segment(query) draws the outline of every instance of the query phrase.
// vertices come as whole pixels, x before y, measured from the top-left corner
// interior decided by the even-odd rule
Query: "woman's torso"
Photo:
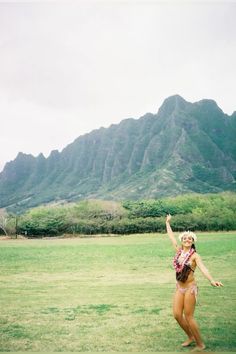
[[[195,272],[196,267],[195,252],[190,258],[186,264],[191,268],[191,270],[188,276],[186,281],[185,282],[177,281],[177,282],[182,288],[187,287],[193,283],[195,283],[194,270]]]

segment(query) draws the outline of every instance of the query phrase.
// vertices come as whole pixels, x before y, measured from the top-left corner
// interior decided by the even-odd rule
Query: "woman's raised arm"
[[[172,229],[170,225],[171,216],[169,213],[166,217],[166,227],[167,233],[172,243],[173,247],[176,250],[174,251],[178,251],[178,245],[174,235]]]

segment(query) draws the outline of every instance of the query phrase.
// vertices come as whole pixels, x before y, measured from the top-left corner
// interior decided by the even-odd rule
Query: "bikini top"
[[[192,269],[191,264],[191,262],[187,262],[185,265],[190,268],[193,273],[195,270],[196,269]]]

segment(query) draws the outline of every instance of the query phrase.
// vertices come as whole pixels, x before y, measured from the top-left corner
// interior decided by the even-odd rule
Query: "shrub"
[[[127,201],[121,203],[110,201],[87,200],[76,203],[57,206],[46,206],[32,209],[18,218],[18,231],[24,234],[26,230],[28,235],[59,235],[65,233],[73,233],[93,235],[94,234],[125,234],[153,232],[165,232],[165,214],[170,213],[174,216],[172,222],[173,229],[177,231],[188,230],[210,231],[227,230],[236,230],[236,194],[223,193],[221,194],[210,194],[204,195],[192,194],[157,200]],[[6,225],[10,230],[14,230],[15,219],[9,215],[7,221]]]

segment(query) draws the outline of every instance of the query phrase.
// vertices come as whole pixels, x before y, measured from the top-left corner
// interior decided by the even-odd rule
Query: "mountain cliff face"
[[[127,119],[116,125],[112,125],[108,128],[101,128],[90,133],[79,137],[61,152],[53,151],[47,159],[41,154],[36,158],[31,155],[19,153],[15,160],[6,164],[4,169],[0,175],[0,207],[23,208],[58,200],[77,200],[83,198],[127,199],[152,198],[174,195],[189,192],[205,193],[210,192],[220,192],[226,190],[236,190],[236,112],[231,116],[225,115],[213,100],[204,100],[194,103],[187,102],[181,97],[177,95],[166,99],[157,114],[147,114],[139,119]]]

